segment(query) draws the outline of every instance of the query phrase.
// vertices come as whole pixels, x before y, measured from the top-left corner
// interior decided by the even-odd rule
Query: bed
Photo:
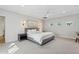
[[[39,33],[38,28],[26,28],[25,31],[27,35],[27,39],[42,46],[43,45],[54,39],[55,36],[54,35],[52,32],[40,32]]]

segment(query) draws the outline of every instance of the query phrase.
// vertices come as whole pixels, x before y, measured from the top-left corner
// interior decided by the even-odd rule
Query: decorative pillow
[[[32,30],[27,30],[28,33],[33,33],[38,31],[35,29],[30,29]]]

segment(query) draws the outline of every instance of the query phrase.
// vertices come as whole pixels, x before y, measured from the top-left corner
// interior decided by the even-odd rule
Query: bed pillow
[[[27,33],[34,33],[38,31],[35,29],[31,29],[33,30],[27,30]]]

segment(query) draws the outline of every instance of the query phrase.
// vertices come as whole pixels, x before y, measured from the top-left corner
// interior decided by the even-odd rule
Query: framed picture
[[[62,24],[60,23],[56,24],[59,26]]]
[[[72,22],[66,22],[67,27],[68,26],[71,26],[72,24]]]

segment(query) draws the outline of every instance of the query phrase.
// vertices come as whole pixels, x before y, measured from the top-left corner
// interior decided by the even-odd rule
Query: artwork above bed
[[[21,27],[25,29],[26,28],[38,28],[41,33],[43,30],[43,20],[24,20],[22,21],[21,22]]]
[[[34,28],[38,27],[37,21],[33,20],[27,20],[27,24],[28,28]]]

